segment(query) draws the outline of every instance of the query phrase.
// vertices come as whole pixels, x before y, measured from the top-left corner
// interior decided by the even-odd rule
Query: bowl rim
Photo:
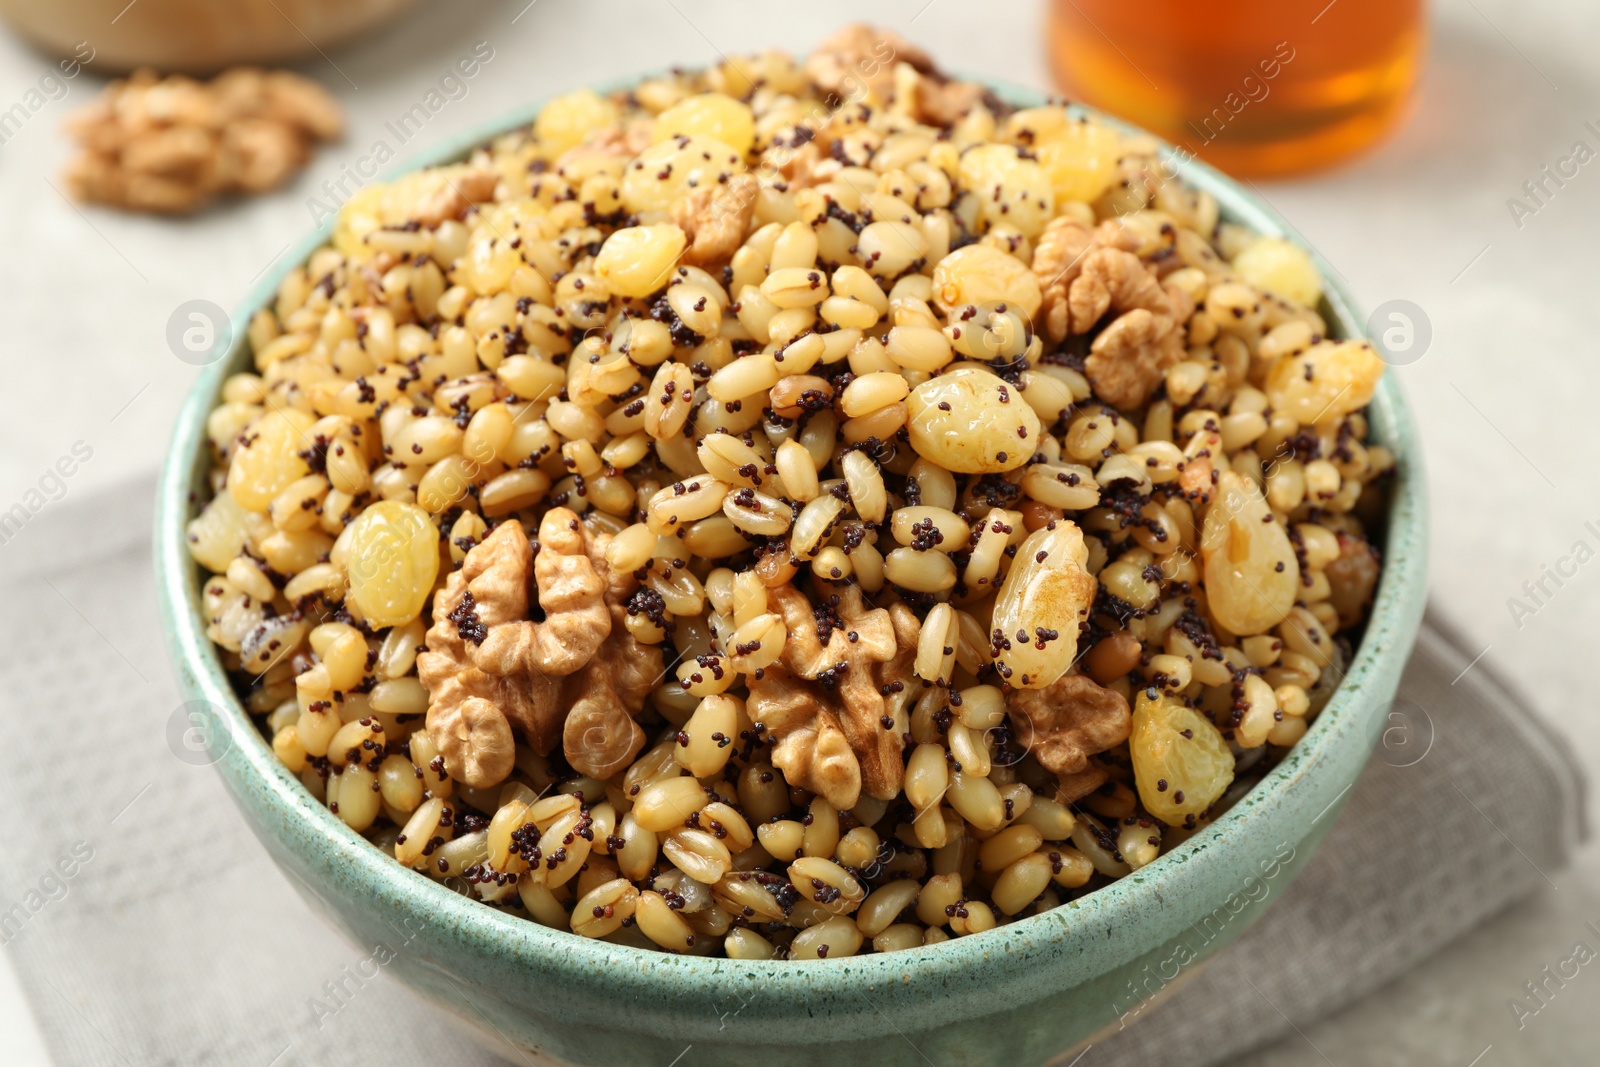
[[[240,368],[249,320],[254,311],[270,303],[282,278],[330,239],[331,218],[286,250],[252,287],[232,318],[232,343],[226,356],[203,368],[181,408],[158,485],[154,529],[156,575],[167,651],[176,674],[213,707],[213,744],[230,757],[217,768],[228,779],[235,753],[249,770],[243,781],[227,783],[236,796],[253,781],[268,795],[280,821],[301,820],[301,834],[277,832],[278,840],[310,863],[334,864],[362,879],[374,906],[393,906],[446,929],[464,948],[586,986],[599,973],[613,990],[649,998],[689,982],[715,1002],[748,1003],[754,987],[816,1007],[842,1005],[867,989],[898,988],[913,972],[943,988],[979,989],[1059,948],[1066,937],[1110,939],[1139,896],[1160,895],[1161,874],[1214,847],[1224,848],[1259,807],[1282,804],[1293,786],[1341,745],[1358,743],[1350,735],[1368,697],[1362,680],[1395,668],[1389,659],[1407,655],[1417,632],[1426,595],[1427,512],[1420,440],[1395,374],[1385,373],[1369,409],[1373,432],[1394,451],[1397,463],[1384,542],[1385,561],[1366,631],[1342,682],[1305,737],[1221,817],[1142,870],[1053,910],[978,935],[889,954],[875,953],[796,966],[793,961],[745,961],[673,954],[584,938],[489,908],[393,861],[314,799],[278,759],[235,693],[201,624],[199,566],[188,556],[183,529],[205,495],[205,420],[227,376]],[[1323,277],[1330,333],[1363,338],[1367,332],[1341,276],[1262,196],[1147,131],[1075,102],[1072,108],[1131,134],[1150,137],[1181,181],[1215,196],[1224,217],[1307,248]],[[386,181],[420,168],[455,161],[496,137],[529,126],[547,100],[522,107],[406,160],[373,180]],[[970,77],[1018,108],[1060,101],[1053,94],[991,78]],[[973,1014],[939,991],[941,1019],[952,1023]],[[635,86],[648,73],[595,86],[602,93]]]

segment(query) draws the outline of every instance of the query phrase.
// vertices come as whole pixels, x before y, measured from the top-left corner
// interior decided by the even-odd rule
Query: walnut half
[[[512,726],[541,754],[547,754],[563,736],[567,710],[578,697],[598,687],[593,672],[597,653],[612,631],[612,618],[605,600],[606,584],[586,551],[585,533],[576,515],[566,508],[552,508],[541,521],[538,560],[519,521],[504,522],[472,549],[435,597],[426,651],[418,655],[418,672],[431,697],[426,725],[454,777],[476,788],[496,784],[510,773],[510,755],[500,756],[496,747],[504,740],[509,754]],[[529,572],[536,578],[544,622],[529,620]],[[504,731],[490,727],[490,709],[509,725]],[[582,680],[575,688],[565,676],[581,671]],[[471,729],[461,727],[470,717]]]
[[[520,618],[527,612],[527,577],[532,557],[519,522],[506,522],[468,554],[460,568],[451,574],[433,599],[432,624],[425,635],[426,650],[417,654],[417,673],[430,695],[425,727],[439,749],[451,777],[477,788],[497,784],[510,774],[514,752],[511,723],[526,733],[537,720],[539,704],[525,680],[484,671],[473,663],[470,650],[484,641],[490,625]]]
[[[763,678],[751,681],[751,716],[762,722],[776,740],[773,761],[791,783],[819,793],[841,811],[854,807],[862,794],[892,800],[899,792],[904,776],[904,709],[890,707],[884,696],[882,667],[895,658],[899,647],[896,620],[887,609],[865,607],[859,586],[819,583],[820,611],[830,625],[825,641],[819,629],[819,610],[806,595],[788,584],[769,590],[769,601],[784,620],[787,632],[780,673],[769,668]],[[899,629],[916,623],[907,610]]]

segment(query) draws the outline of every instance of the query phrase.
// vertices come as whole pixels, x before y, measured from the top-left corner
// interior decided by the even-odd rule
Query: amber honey
[[[1396,124],[1415,84],[1424,51],[1425,23],[1421,0],[1147,0],[1051,0],[1048,44],[1056,77],[1068,94],[1147,128],[1229,172],[1244,175],[1281,175],[1336,163],[1373,144]]]

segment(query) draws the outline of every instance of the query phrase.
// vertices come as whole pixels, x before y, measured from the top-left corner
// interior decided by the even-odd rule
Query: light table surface
[[[1600,8],[1579,1],[1443,0],[1434,11],[1434,49],[1417,105],[1403,129],[1375,154],[1327,175],[1259,188],[1335,266],[1368,309],[1395,298],[1413,302],[1432,324],[1431,348],[1416,362],[1396,369],[1422,424],[1434,506],[1433,595],[1494,663],[1567,730],[1584,765],[1600,768],[1600,733],[1590,728],[1594,634],[1600,631],[1600,562],[1581,566],[1528,614],[1509,605],[1547,567],[1572,571],[1577,542],[1600,551],[1600,503],[1593,474],[1600,433],[1591,405],[1600,393],[1594,322],[1594,226],[1600,218],[1600,164],[1587,164],[1532,213],[1514,217],[1507,202],[1581,141],[1600,152],[1600,71],[1591,46],[1600,36]],[[58,125],[100,87],[91,67],[0,147],[0,291],[6,294],[0,356],[7,411],[0,423],[0,511],[17,501],[75,444],[93,451],[65,482],[65,494],[83,494],[156,466],[194,369],[173,356],[165,340],[170,313],[191,298],[231,307],[310,225],[322,185],[384,140],[402,157],[566,87],[778,45],[802,52],[836,24],[866,18],[904,33],[952,69],[1040,86],[1048,85],[1036,4],[980,5],[964,0],[747,5],[725,0],[606,0],[590,3],[469,0],[428,6],[361,46],[304,67],[341,97],[351,120],[346,141],[321,151],[306,174],[283,192],[176,222],[73,207],[52,186],[69,150]],[[1600,853],[1591,847],[1572,870],[1550,872],[1555,888],[1473,933],[1396,984],[1251,1060],[1254,1066],[1430,1063],[1479,1067],[1585,1061],[1600,1044],[1600,968],[1588,967],[1519,1028],[1508,1006],[1544,968],[1566,958],[1600,915]],[[494,50],[481,72],[405,145],[389,125],[480,41]],[[0,1062],[19,1067],[48,1063],[9,968],[0,964]],[[22,98],[50,62],[0,36],[0,108]]]

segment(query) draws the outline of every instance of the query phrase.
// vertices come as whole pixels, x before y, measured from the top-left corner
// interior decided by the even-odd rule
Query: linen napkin
[[[0,785],[10,801],[7,862],[0,865],[0,934],[60,1067],[222,1064],[232,1067],[352,1067],[369,1064],[487,1067],[501,1061],[458,1034],[451,1019],[383,972],[383,954],[350,946],[312,916],[237,815],[219,779],[182,741],[189,722],[164,660],[148,544],[154,485],[141,481],[89,498],[52,503],[0,546],[0,712]],[[1450,629],[1431,616],[1408,669],[1383,743],[1318,854],[1260,922],[1185,984],[1124,1006],[1126,1027],[1097,1037],[1078,1067],[1221,1062],[1302,1026],[1383,984],[1499,909],[1541,888],[1582,835],[1582,779],[1560,741],[1480,663],[1472,667]]]

